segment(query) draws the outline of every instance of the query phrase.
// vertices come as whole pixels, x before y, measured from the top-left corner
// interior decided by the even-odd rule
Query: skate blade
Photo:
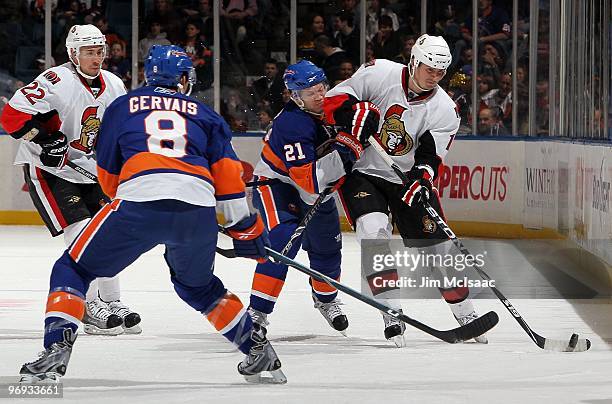
[[[406,347],[406,342],[404,338],[404,337],[403,333],[402,335],[398,335],[390,338],[389,341],[391,341],[397,346],[395,347],[401,348]]]
[[[488,344],[488,340],[486,336],[484,334],[474,338],[474,341],[481,344]]]
[[[125,334],[136,335],[136,334],[140,334],[142,333],[142,329],[138,324],[128,328],[127,327],[123,327],[124,331]]]
[[[345,330],[338,331],[339,333],[345,337],[349,337],[348,336],[346,328]]]
[[[118,326],[113,328],[106,329],[102,329],[90,324],[84,324],[83,327],[85,334],[95,335],[116,336],[124,333],[124,330],[122,326]]]
[[[20,374],[20,378],[19,383],[22,384],[56,384],[60,382],[61,375],[57,373],[53,372],[49,372],[35,375],[29,374]]]
[[[262,372],[252,375],[243,375],[245,379],[248,383],[257,384],[283,384],[287,383],[287,379],[285,375],[280,368],[272,371],[266,372],[269,375],[266,375]]]

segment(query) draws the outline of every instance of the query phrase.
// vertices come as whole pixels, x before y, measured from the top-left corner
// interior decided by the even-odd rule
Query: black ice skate
[[[339,299],[336,298],[332,301],[328,303],[324,303],[318,300],[315,295],[313,295],[314,307],[317,308],[322,315],[332,328],[338,331],[343,335],[346,336],[346,330],[349,324],[347,318],[344,314],[339,306],[342,304]]]
[[[246,381],[250,383],[256,383],[283,384],[288,381],[281,368],[281,363],[272,346],[266,337],[266,330],[254,322],[251,337],[254,344],[242,362],[238,364],[238,372],[243,375]],[[269,373],[269,376],[263,375],[263,371]]]
[[[69,361],[73,345],[77,336],[71,329],[65,329],[63,333],[63,340],[55,343],[39,354],[39,358],[34,361],[22,365],[20,372],[20,383],[26,384],[47,383],[58,383],[60,378],[65,375],[67,366]]]
[[[385,327],[384,331],[384,335],[386,339],[392,341],[398,348],[405,347],[406,343],[404,337],[404,333],[406,328],[404,323],[394,317],[387,314],[383,314],[383,318]],[[402,312],[402,310],[400,309],[396,311]]]
[[[86,302],[85,308],[86,308],[84,316],[82,320],[83,324],[84,332],[88,334],[99,335],[118,335],[124,333],[123,324],[123,320],[118,315],[111,313],[106,303],[97,298],[93,300]]]
[[[129,307],[124,304],[119,300],[107,302],[108,309],[111,313],[120,317],[123,322],[122,326],[124,330],[125,334],[138,334],[142,333],[142,329],[140,326],[141,318],[139,314],[130,310]]]

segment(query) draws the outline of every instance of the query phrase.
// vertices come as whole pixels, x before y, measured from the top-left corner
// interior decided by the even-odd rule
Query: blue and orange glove
[[[267,253],[265,248],[270,246],[268,233],[262,220],[258,214],[252,214],[230,227],[226,228],[226,233],[233,238],[234,249],[236,256],[250,258],[254,259],[261,263],[267,261]]]
[[[415,202],[418,203],[429,201],[433,186],[433,169],[427,165],[414,166],[409,172],[405,173],[410,181],[401,188],[400,197],[407,205],[412,207]]]

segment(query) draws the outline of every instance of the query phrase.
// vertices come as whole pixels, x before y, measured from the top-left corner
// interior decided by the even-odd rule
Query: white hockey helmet
[[[411,55],[409,67],[412,75],[420,63],[422,63],[433,68],[446,70],[450,65],[452,60],[452,56],[448,45],[442,36],[431,36],[423,33],[416,41],[411,51]]]
[[[104,58],[106,55],[106,39],[104,35],[96,26],[89,24],[87,25],[74,25],[69,31],[66,41],[66,46],[69,57],[71,61],[75,66],[78,72],[84,77],[90,79],[96,78],[100,73],[93,77],[86,74],[81,71],[78,59],[81,47],[86,46],[104,46]],[[72,58],[72,50],[75,49],[77,61]]]

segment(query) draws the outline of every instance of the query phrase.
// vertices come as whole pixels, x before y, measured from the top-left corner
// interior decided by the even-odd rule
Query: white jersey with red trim
[[[455,103],[440,86],[427,93],[420,96],[407,89],[408,69],[405,65],[387,60],[379,59],[361,66],[353,76],[327,92],[326,98],[331,98],[330,102],[338,104],[347,94],[361,101],[370,101],[380,108],[381,113],[378,131],[382,145],[398,166],[406,173],[415,165],[428,164],[436,173],[438,165],[445,156],[460,125],[460,119],[455,108]],[[363,173],[383,178],[390,182],[401,183],[400,179],[376,152],[373,148],[367,148],[362,156],[354,165],[353,169]],[[338,97],[338,102],[332,99]]]
[[[99,131],[102,117],[108,105],[118,97],[126,93],[125,86],[119,77],[103,69],[95,82],[99,87],[90,88],[82,77],[77,73],[72,64],[69,62],[62,65],[48,69],[29,84],[17,91],[6,106],[9,110],[4,112],[12,123],[6,130],[12,133],[35,116],[43,118],[48,132],[59,130],[67,137],[69,145],[67,158],[88,171],[96,173],[96,165],[94,153],[94,147]],[[93,182],[67,166],[60,169],[44,166],[39,159],[41,146],[29,141],[21,141],[15,160],[15,164],[31,164],[66,180],[76,183],[91,183]]]

